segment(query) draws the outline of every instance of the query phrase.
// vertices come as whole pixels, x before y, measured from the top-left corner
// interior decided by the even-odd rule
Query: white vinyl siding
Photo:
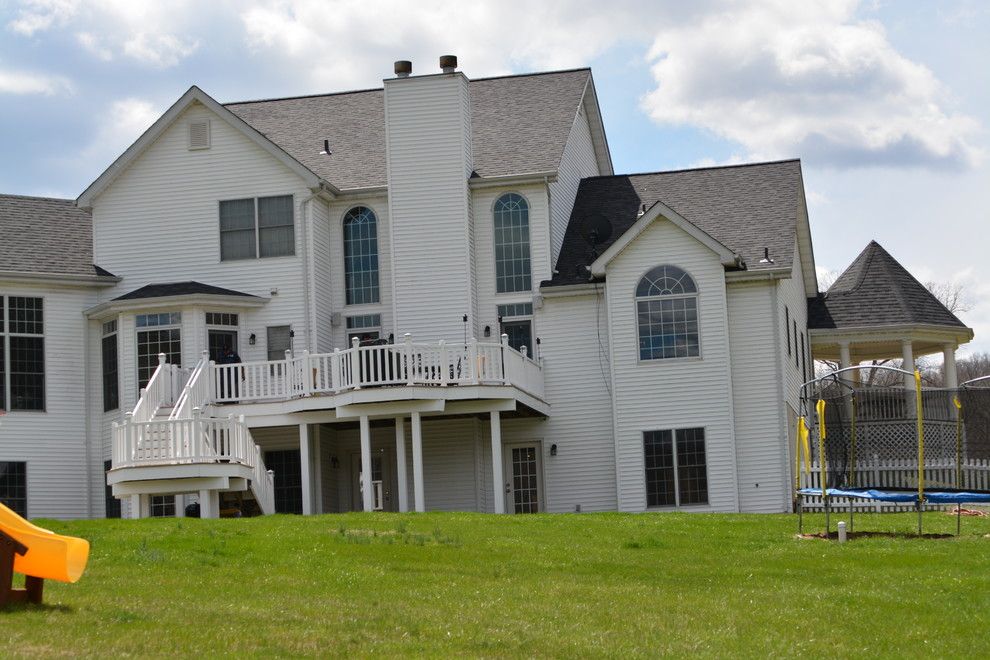
[[[43,299],[44,308],[45,380],[46,401],[44,410],[12,410],[0,419],[0,461],[26,462],[27,476],[27,509],[30,517],[83,518],[93,515],[90,496],[99,485],[100,476],[93,472],[86,419],[88,402],[98,410],[102,409],[99,363],[99,329],[87,344],[88,324],[81,311],[96,303],[94,292],[81,288],[62,287],[48,283],[41,285],[0,281],[0,295]],[[87,384],[87,353],[93,358],[89,360],[91,379]]]
[[[727,290],[729,317],[735,432],[740,509],[749,512],[780,512],[785,510],[789,499],[786,459],[787,454],[786,437],[782,436],[778,353],[783,353],[785,364],[794,365],[786,357],[786,347],[782,324],[774,337],[774,289],[777,285],[771,282],[730,283]]]
[[[308,346],[306,315],[305,276],[303,240],[307,234],[300,225],[293,230],[293,256],[221,261],[219,205],[222,200],[250,199],[293,195],[293,217],[303,217],[297,205],[311,195],[304,180],[202,105],[194,105],[128,166],[108,188],[93,201],[94,262],[125,279],[117,286],[97,292],[102,302],[148,284],[191,280],[252,294],[268,300],[262,307],[241,312],[242,357],[245,361],[266,359],[264,341],[249,346],[246,340],[252,333],[263,339],[265,326],[290,323],[297,329],[297,341]],[[200,151],[187,150],[187,122],[199,119],[211,119],[211,149]],[[183,355],[194,364],[205,344],[205,331],[192,335],[183,327]],[[133,369],[125,354],[121,354],[121,371]],[[183,323],[202,323],[185,317]],[[271,226],[272,233],[283,231]],[[122,399],[128,388],[122,387]]]
[[[697,508],[718,511],[737,511],[736,476],[724,270],[716,254],[671,223],[660,218],[612,261],[607,270],[607,287],[614,391],[620,510],[640,511],[646,508],[642,432],[650,430],[705,427],[709,486],[709,505]],[[692,275],[697,285],[702,353],[700,357],[676,360],[639,361],[638,357],[637,328],[634,295],[637,284],[645,273],[656,266],[673,263]]]
[[[556,263],[562,244],[580,182],[582,178],[605,174],[599,170],[586,113],[583,106],[576,117],[563,152],[558,170],[557,179],[549,185],[552,206],[550,215],[551,225],[551,245],[550,254],[552,262]]]
[[[614,510],[616,506],[615,453],[610,385],[608,312],[603,290],[599,294],[545,298],[543,308],[535,311],[539,332],[546,338],[541,346],[546,391],[553,407],[551,416],[542,423],[507,420],[503,422],[503,436],[506,441],[516,436],[516,427],[530,427],[522,437],[526,439],[537,437],[543,440],[547,511],[561,512]],[[555,443],[558,448],[557,456],[549,457],[548,452]]]
[[[467,79],[460,74],[385,81],[386,142],[392,243],[393,249],[394,323],[398,331],[412,333],[414,339],[429,340],[446,339],[452,341],[463,338],[462,315],[473,316],[474,303],[469,230],[470,200],[468,181],[472,170],[470,108]]]
[[[782,335],[779,344],[778,356],[781,378],[778,396],[796,412],[800,411],[800,390],[806,375],[809,379],[813,377],[813,363],[810,359],[810,347],[807,330],[807,297],[815,295],[815,292],[806,292],[802,269],[803,261],[796,240],[795,245],[791,277],[779,281],[777,285],[777,322],[781,332],[788,331],[792,334],[791,340],[792,346],[791,354],[787,353],[786,340]],[[795,431],[787,425],[786,417],[781,410],[781,434],[787,439],[784,451],[785,468],[788,474],[793,473],[793,444],[790,439]],[[801,336],[803,332],[805,336],[805,346],[806,374],[801,371]],[[787,307],[791,322],[789,328],[784,328],[784,307]],[[785,505],[790,506],[789,486],[785,499]],[[795,323],[798,329],[796,344],[793,336]]]

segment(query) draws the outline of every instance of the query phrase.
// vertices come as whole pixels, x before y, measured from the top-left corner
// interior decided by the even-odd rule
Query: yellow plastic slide
[[[14,565],[15,572],[34,577],[72,583],[77,582],[84,572],[88,559],[90,543],[83,539],[59,535],[33,525],[10,509],[0,503],[0,531],[15,539],[28,548],[28,552],[21,556],[15,556]]]

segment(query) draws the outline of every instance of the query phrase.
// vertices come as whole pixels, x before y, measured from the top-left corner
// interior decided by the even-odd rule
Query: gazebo
[[[813,359],[834,361],[844,368],[875,360],[902,358],[904,371],[914,372],[916,357],[942,352],[944,361],[945,387],[953,389],[958,386],[955,359],[956,348],[972,340],[973,332],[877,242],[872,240],[824,294],[820,293],[808,301],[808,326]],[[914,389],[914,380],[905,376],[905,388]],[[852,371],[854,384],[858,379],[859,371]]]

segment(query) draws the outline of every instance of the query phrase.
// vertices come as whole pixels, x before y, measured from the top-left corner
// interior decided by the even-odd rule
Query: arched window
[[[346,304],[350,305],[376,303],[380,301],[379,280],[379,261],[377,237],[377,220],[373,211],[365,207],[355,207],[346,214],[343,222]]]
[[[529,230],[528,204],[523,197],[515,193],[508,193],[499,198],[494,204],[494,232],[496,283],[496,293],[502,293],[530,291],[532,287]]]
[[[636,290],[640,360],[693,357],[700,356],[699,343],[697,288],[695,282],[686,272],[675,266],[663,265],[650,270],[640,281]]]

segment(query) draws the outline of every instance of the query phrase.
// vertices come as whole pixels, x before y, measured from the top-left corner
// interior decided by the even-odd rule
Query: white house
[[[589,69],[471,80],[447,56],[436,74],[411,76],[406,62],[377,90],[222,104],[193,86],[75,201],[0,196],[0,463],[0,499],[31,516],[96,517],[126,515],[181,515],[194,500],[205,517],[225,511],[314,513],[356,510],[532,512],[683,510],[773,512],[791,509],[791,441],[800,384],[810,378],[813,348],[848,362],[889,349],[952,352],[973,333],[943,308],[891,324],[879,313],[889,301],[820,297],[799,161],[615,176]],[[844,292],[883,277],[860,265],[846,278]],[[827,310],[845,299],[841,321]],[[820,324],[809,329],[809,302]]]

